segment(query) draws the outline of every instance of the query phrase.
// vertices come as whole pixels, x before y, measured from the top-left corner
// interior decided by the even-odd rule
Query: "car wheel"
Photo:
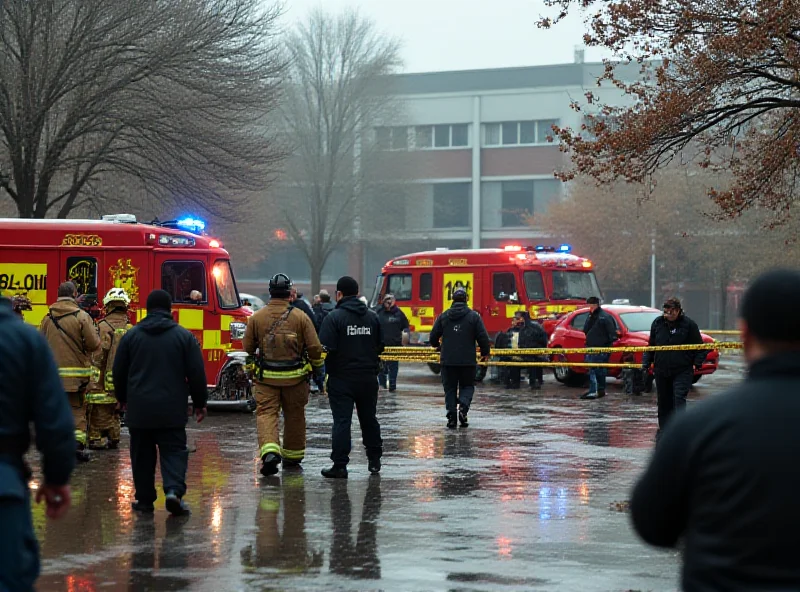
[[[569,367],[559,366],[554,366],[553,371],[554,376],[557,381],[568,386],[575,387],[579,387],[583,385],[587,378],[586,376],[572,371]],[[552,357],[551,361],[555,363],[568,360],[564,354],[556,354]]]
[[[441,364],[429,363],[428,366],[432,373],[439,375],[441,372]]]

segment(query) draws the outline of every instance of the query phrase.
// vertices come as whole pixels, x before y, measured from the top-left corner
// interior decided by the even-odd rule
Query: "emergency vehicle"
[[[131,299],[129,316],[134,324],[146,316],[146,297],[153,289],[164,289],[172,295],[173,315],[178,323],[192,332],[202,347],[207,378],[214,381],[210,386],[210,406],[250,409],[254,407],[242,344],[248,313],[241,305],[229,256],[219,240],[204,234],[205,223],[194,218],[146,224],[138,223],[134,215],[105,215],[102,220],[42,220],[0,219],[0,292],[7,296],[26,295],[32,303],[32,310],[24,312],[25,321],[37,326],[48,312],[48,305],[56,301],[58,285],[67,280],[74,281],[82,298],[81,306],[97,318],[101,305],[97,303],[111,287],[124,288]]]
[[[387,292],[394,295],[398,306],[406,315],[409,321],[412,343],[426,344],[435,318],[451,305],[453,292],[459,287],[467,290],[469,307],[479,312],[491,337],[508,330],[515,311],[528,311],[533,319],[541,320],[549,336],[561,316],[585,305],[586,297],[602,296],[590,260],[571,254],[569,245],[524,247],[519,245],[510,245],[500,249],[451,250],[443,248],[401,256],[387,262],[377,280],[372,305],[377,306]]]

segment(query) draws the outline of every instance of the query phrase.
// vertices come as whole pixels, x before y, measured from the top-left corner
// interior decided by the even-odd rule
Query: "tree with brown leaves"
[[[557,13],[555,18],[543,18],[538,25],[548,28],[575,10],[586,11],[588,31],[584,37],[586,45],[604,48],[628,62],[641,63],[642,78],[631,83],[617,79],[613,63],[607,62],[604,78],[635,98],[630,106],[622,108],[605,105],[597,107],[594,93],[587,94],[589,109],[582,130],[559,129],[557,135],[572,154],[574,167],[560,175],[566,180],[585,172],[601,182],[629,181],[650,182],[655,171],[678,157],[684,165],[689,159],[702,167],[733,173],[730,184],[709,187],[707,192],[726,217],[735,217],[756,206],[773,212],[766,224],[770,227],[785,221],[793,214],[800,173],[800,0],[728,0],[721,2],[706,0],[544,0]],[[585,110],[587,105],[574,105]]]
[[[273,39],[280,11],[257,0],[5,0],[0,7],[0,194],[11,198],[21,218],[65,217],[75,210],[102,210],[106,199],[122,184],[155,197],[221,215],[234,215],[230,195],[263,187],[267,175],[282,155],[269,140],[268,116],[275,107],[283,63]]]

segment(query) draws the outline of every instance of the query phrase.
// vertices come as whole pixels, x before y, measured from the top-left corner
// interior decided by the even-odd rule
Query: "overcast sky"
[[[415,72],[491,68],[566,63],[573,62],[575,46],[581,44],[584,27],[580,18],[573,17],[550,30],[542,30],[536,27],[536,22],[545,9],[540,0],[285,0],[285,17],[289,23],[304,19],[310,9],[320,6],[332,12],[353,6],[375,21],[379,29],[402,40],[405,71]],[[596,50],[587,50],[585,61],[599,61],[603,54]]]

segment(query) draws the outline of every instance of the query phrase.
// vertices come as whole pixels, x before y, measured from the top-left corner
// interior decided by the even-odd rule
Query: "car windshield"
[[[378,306],[380,302],[381,296],[381,292],[383,287],[385,276],[379,275],[376,280],[376,283],[370,306],[374,308]]]
[[[215,262],[212,273],[216,284],[220,307],[224,309],[231,308],[238,308],[240,305],[240,301],[230,265],[229,261],[225,260]]]
[[[574,271],[553,271],[552,276],[553,286],[551,296],[551,300],[574,300],[572,299],[584,300],[591,296],[602,297],[596,278],[593,272]]]
[[[619,315],[623,323],[630,332],[639,332],[650,331],[653,321],[663,314],[657,311],[649,311],[647,312],[639,312],[623,313]]]

